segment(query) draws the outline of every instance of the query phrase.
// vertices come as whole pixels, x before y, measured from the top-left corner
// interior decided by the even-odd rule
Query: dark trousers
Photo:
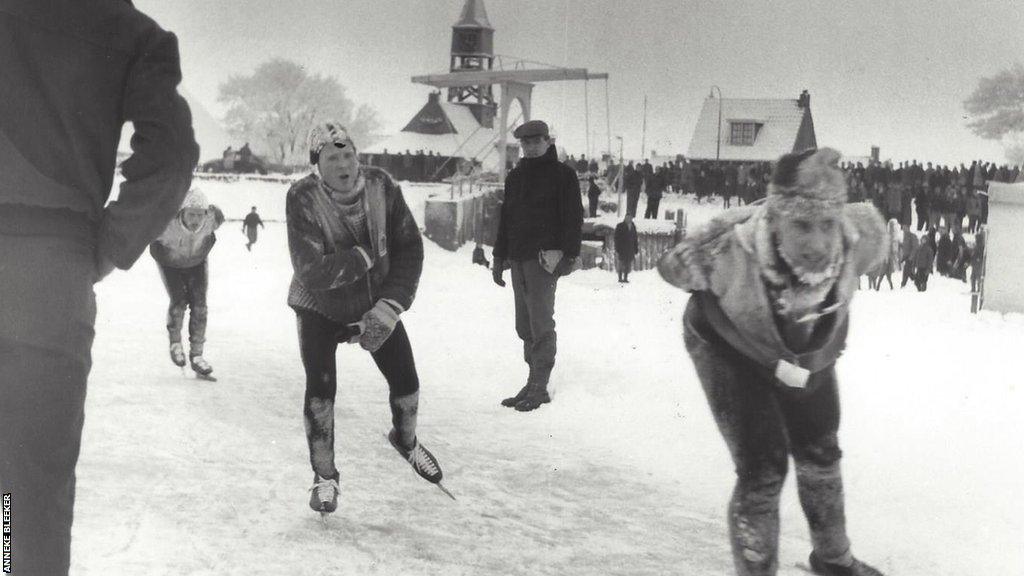
[[[927,268],[918,268],[916,272],[915,281],[915,285],[918,290],[922,292],[927,290],[927,285],[930,272]]]
[[[67,575],[75,493],[75,469],[79,453],[96,309],[92,286],[96,278],[94,250],[87,242],[66,238],[0,235],[0,493],[11,496],[11,560],[14,575]]]
[[[634,190],[627,190],[627,205],[626,210],[628,214],[634,217],[636,216],[637,209],[640,195],[640,190],[636,189]]]
[[[628,281],[628,277],[633,265],[634,259],[634,255],[625,255],[619,254],[617,257],[617,269],[619,281]]]
[[[599,203],[599,196],[588,196],[589,204],[589,213],[590,217],[597,217],[598,213]]]
[[[190,356],[199,356],[203,354],[208,312],[206,298],[208,283],[208,262],[204,262],[191,268],[176,268],[158,265],[165,287],[170,298],[166,325],[171,344],[181,342],[181,334],[185,310],[189,308],[189,329]]]
[[[914,279],[914,269],[913,265],[911,261],[908,260],[904,262],[902,272],[901,288],[905,287],[909,280]]]
[[[337,387],[336,353],[338,344],[348,341],[347,327],[312,311],[296,309],[300,351],[306,377],[306,387],[303,412],[311,465],[314,471],[323,478],[339,478],[334,459],[334,403]],[[403,324],[399,321],[390,337],[372,356],[374,361],[388,384],[393,423],[398,431],[402,417],[394,400],[419,392],[419,382],[410,342]]]
[[[251,246],[257,242],[258,237],[258,233],[257,229],[254,225],[253,227],[246,227],[246,234],[249,242],[245,245],[247,250],[251,250]]]
[[[653,198],[649,196],[647,202],[644,217],[646,219],[651,219],[649,218],[658,219],[658,210],[661,200],[661,196],[655,197]]]
[[[515,304],[515,325],[518,336],[523,342],[524,360],[529,366],[528,383],[547,385],[554,365],[557,347],[557,337],[555,329],[554,311],[557,277],[545,271],[536,259],[522,261],[513,261],[511,265],[512,282]]]
[[[799,498],[809,525],[814,550],[822,558],[834,561],[848,558],[851,544],[846,536],[843,488],[839,464],[841,457],[837,434],[840,412],[836,376],[833,367],[813,373],[805,389],[790,388],[776,381],[768,369],[757,365],[721,339],[707,321],[695,299],[691,297],[684,316],[684,339],[716,422],[732,456],[737,476],[728,514],[730,537],[737,573],[742,576],[770,576],[776,574],[779,533],[779,501],[791,453],[795,463]]]

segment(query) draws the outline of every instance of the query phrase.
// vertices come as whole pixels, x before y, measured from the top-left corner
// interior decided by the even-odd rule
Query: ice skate
[[[192,369],[198,378],[204,379],[212,381],[216,381],[216,378],[212,376],[213,368],[201,355],[190,356],[190,364]]]
[[[340,488],[337,480],[329,478],[325,479],[315,473],[313,486],[310,489],[310,499],[309,504],[312,510],[318,512],[323,516],[327,514],[332,513],[337,509],[337,500],[340,492]]]
[[[170,343],[170,347],[169,351],[171,360],[177,367],[182,368],[186,365],[186,360],[184,351],[181,342]]]

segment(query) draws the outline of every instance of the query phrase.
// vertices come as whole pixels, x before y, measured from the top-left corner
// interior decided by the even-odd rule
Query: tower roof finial
[[[493,29],[488,19],[483,0],[466,0],[459,19],[454,27],[459,28],[463,27],[472,28],[478,28]]]

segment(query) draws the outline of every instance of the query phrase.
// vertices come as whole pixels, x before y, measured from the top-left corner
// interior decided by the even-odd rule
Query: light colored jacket
[[[849,305],[858,286],[858,278],[883,260],[889,247],[885,226],[876,209],[868,204],[856,203],[843,207],[844,260],[830,296],[830,320],[825,330],[815,330],[815,339],[806,352],[796,353],[788,348],[776,323],[762,273],[763,263],[768,260],[764,252],[773,248],[764,204],[725,211],[691,234],[661,258],[658,268],[664,280],[684,290],[710,294],[744,341],[743,353],[762,364],[784,360],[815,372],[833,364],[845,342]]]

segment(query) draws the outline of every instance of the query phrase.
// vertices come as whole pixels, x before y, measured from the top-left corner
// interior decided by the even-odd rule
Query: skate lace
[[[201,356],[196,356],[192,358],[192,363],[197,367],[203,370],[206,370],[210,368],[209,363]]]
[[[315,492],[317,497],[321,502],[326,503],[331,502],[334,496],[340,492],[340,488],[338,482],[333,479],[326,479],[320,478],[310,489],[311,492]]]
[[[409,455],[409,462],[419,470],[422,470],[431,475],[436,475],[439,471],[435,462],[418,443],[416,445]]]

